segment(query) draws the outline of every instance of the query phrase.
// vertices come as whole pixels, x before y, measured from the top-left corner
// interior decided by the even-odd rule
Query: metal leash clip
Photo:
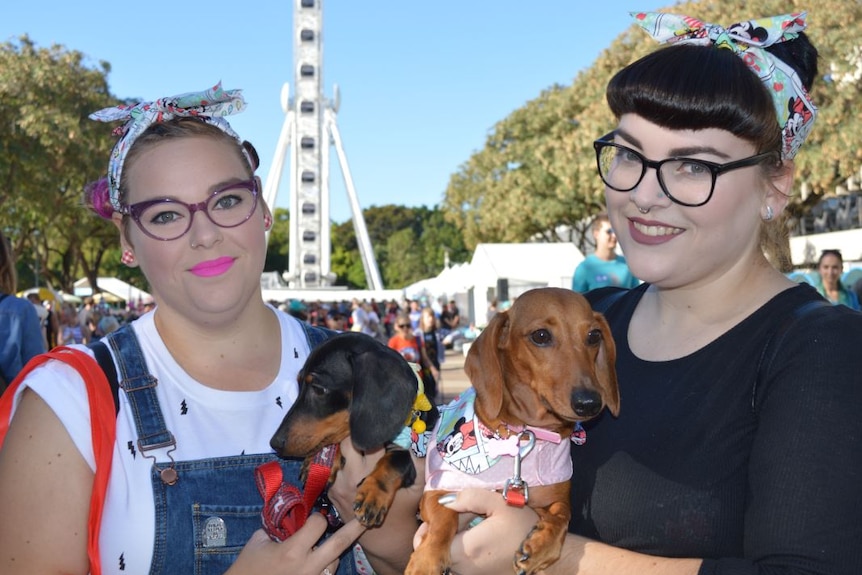
[[[518,451],[514,457],[514,466],[513,477],[507,480],[504,485],[503,492],[503,497],[507,504],[519,507],[523,507],[529,501],[529,490],[527,482],[521,478],[521,467],[522,459],[528,455],[535,446],[536,438],[534,433],[529,430],[523,430],[518,437],[519,447]],[[520,444],[526,437],[527,443],[523,445]]]

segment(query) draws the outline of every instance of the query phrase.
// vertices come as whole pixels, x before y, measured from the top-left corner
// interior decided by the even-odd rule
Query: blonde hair
[[[765,221],[761,223],[760,232],[760,246],[769,262],[776,268],[783,273],[787,273],[793,270],[793,266],[790,247],[790,236],[788,224],[788,217],[783,210],[780,215],[771,221]]]
[[[426,326],[426,318],[430,318],[432,325],[426,327],[437,328],[437,318],[432,308],[428,307],[424,307],[421,311],[419,322],[419,327],[424,330]]]
[[[248,148],[241,144],[233,137],[216,126],[195,118],[179,117],[163,122],[158,122],[151,125],[135,140],[128,152],[124,161],[124,169],[119,184],[120,202],[125,204],[128,193],[128,167],[133,164],[144,151],[159,143],[166,141],[195,137],[208,137],[214,140],[222,141],[234,148],[238,156],[247,168],[247,174],[250,179],[253,175],[256,166],[252,165],[255,160],[246,155]]]

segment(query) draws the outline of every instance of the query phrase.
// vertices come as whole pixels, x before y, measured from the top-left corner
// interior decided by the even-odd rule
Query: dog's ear
[[[470,347],[465,363],[465,371],[472,385],[476,390],[476,409],[483,416],[491,420],[499,416],[502,409],[503,399],[503,377],[502,354],[507,346],[509,331],[509,321],[508,310],[496,314]]]
[[[616,351],[615,344],[610,328],[604,316],[600,313],[594,311],[594,318],[597,323],[602,334],[602,341],[596,361],[596,373],[602,397],[610,412],[615,416],[619,415],[620,403],[620,397],[615,368]]]
[[[353,394],[349,417],[349,423],[351,438],[357,449],[368,450],[381,446],[395,438],[404,426],[416,397],[418,386],[416,375],[405,359],[397,352],[381,344],[369,350],[365,350],[352,357],[353,369]]]

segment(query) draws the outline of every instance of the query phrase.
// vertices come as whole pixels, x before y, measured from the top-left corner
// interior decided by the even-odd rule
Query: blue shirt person
[[[630,288],[637,286],[640,282],[630,271],[624,257],[616,253],[617,239],[609,221],[607,214],[598,214],[593,222],[592,229],[596,247],[595,253],[588,256],[576,267],[572,282],[572,290],[583,293],[597,288],[611,286]]]
[[[27,299],[19,298],[14,295],[17,283],[14,252],[8,239],[0,231],[0,394],[4,390],[7,384],[11,382],[27,362],[36,355],[45,351],[40,322],[34,307]]]

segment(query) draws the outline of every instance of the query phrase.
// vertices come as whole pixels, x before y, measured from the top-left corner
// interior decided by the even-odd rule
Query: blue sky
[[[629,11],[654,10],[674,4],[673,0],[436,0],[423,2],[419,0],[326,0],[323,5],[323,83],[325,95],[331,99],[335,83],[341,92],[338,125],[361,207],[391,204],[433,207],[441,202],[450,176],[480,148],[493,125],[555,83],[568,84],[630,25]],[[112,94],[122,98],[151,99],[204,89],[221,80],[225,88],[242,88],[250,107],[230,120],[235,129],[258,148],[261,158],[260,177],[267,179],[284,117],[280,104],[282,85],[293,82],[293,0],[212,1],[207,3],[143,3],[84,0],[43,0],[41,2],[5,2],[0,19],[0,42],[26,34],[41,48],[56,44],[84,53],[92,65],[105,60],[113,67],[108,79]],[[340,223],[350,219],[350,209],[336,155],[332,149],[331,218]],[[288,206],[288,174],[283,175],[276,207]]]

